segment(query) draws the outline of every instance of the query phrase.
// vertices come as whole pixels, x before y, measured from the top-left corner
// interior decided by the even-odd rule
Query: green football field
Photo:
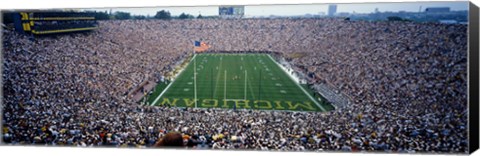
[[[180,107],[222,108],[251,109],[276,110],[307,111],[328,111],[334,109],[324,98],[317,94],[314,95],[312,90],[308,89],[305,85],[298,84],[276,63],[272,57],[266,54],[196,54],[192,58],[187,66],[177,77],[174,81],[169,84],[159,84],[151,95],[147,99],[149,105]],[[197,74],[195,82],[194,70],[195,65]],[[195,85],[196,87],[196,104],[195,101]]]

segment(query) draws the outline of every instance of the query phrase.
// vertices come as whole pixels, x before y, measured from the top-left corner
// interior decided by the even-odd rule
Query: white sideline
[[[180,75],[184,72],[186,67],[185,68],[181,70],[174,80],[166,87],[154,101],[150,106],[152,106],[156,103],[158,102],[158,101],[162,96],[170,87],[176,80],[178,77]],[[190,62],[195,59],[195,57],[198,55],[195,55],[190,61]]]
[[[283,69],[270,55],[267,56],[278,66],[289,76],[289,79],[290,77],[292,81],[293,80],[296,85],[310,98],[321,110],[322,108],[322,111],[326,111],[326,109],[322,106],[309,94],[308,93],[308,92],[303,89],[304,88],[300,86],[299,83],[296,83],[292,76],[289,74],[284,70]]]

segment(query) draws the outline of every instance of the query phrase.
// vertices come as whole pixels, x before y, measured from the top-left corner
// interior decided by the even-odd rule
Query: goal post
[[[224,100],[227,101],[234,101],[247,100],[247,89],[248,79],[247,79],[248,77],[247,70],[244,70],[245,75],[244,86],[244,97],[242,100],[241,98],[237,99],[228,99],[227,96],[227,70],[225,70],[224,73]]]
[[[247,70],[245,70],[245,83],[244,87],[245,85],[244,90],[244,100],[248,99],[247,98]]]
[[[224,75],[224,99],[228,99],[226,97],[226,89],[227,75],[227,70],[225,70]]]

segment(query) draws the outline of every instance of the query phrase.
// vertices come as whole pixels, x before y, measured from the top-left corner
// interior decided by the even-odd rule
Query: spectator
[[[157,147],[183,147],[184,145],[184,140],[181,133],[176,132],[169,132],[158,141],[155,145]]]

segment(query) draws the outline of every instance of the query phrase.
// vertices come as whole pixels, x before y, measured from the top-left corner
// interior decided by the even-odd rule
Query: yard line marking
[[[290,79],[305,93],[317,106],[319,106],[320,109],[325,112],[326,110],[327,109],[323,108],[324,107],[320,105],[311,95],[307,93],[308,92],[304,90],[303,87],[302,87],[297,83],[294,81],[293,77],[290,76],[292,75],[289,75],[286,71],[282,69],[278,63],[269,55],[268,56],[282,71],[286,74],[287,74]]]
[[[214,91],[213,98],[215,98],[216,94],[216,90],[218,86],[218,82],[220,78],[220,72],[222,67],[223,61],[224,60],[220,58],[220,64],[221,65],[217,66],[217,77],[215,81],[215,87],[213,93]]]
[[[184,70],[183,68],[182,70],[172,82],[164,89],[154,101],[151,105],[152,106],[157,102],[170,87],[179,77],[186,69],[187,67],[188,69],[188,64],[187,66]],[[189,64],[189,66],[191,62],[195,59],[197,55],[193,55],[195,56],[190,60]]]
[[[247,77],[248,80],[247,83],[250,89],[251,94],[253,97],[253,99],[256,99],[255,94],[252,88],[253,88],[251,83],[253,82],[250,80],[250,77]],[[245,66],[245,61],[243,62],[244,64]]]

